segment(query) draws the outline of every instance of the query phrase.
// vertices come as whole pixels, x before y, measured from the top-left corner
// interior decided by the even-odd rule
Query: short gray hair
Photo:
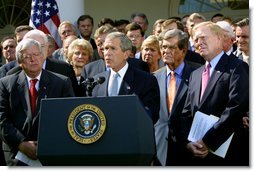
[[[228,36],[233,37],[235,37],[235,35],[232,28],[228,22],[224,21],[219,21],[215,23],[221,27],[221,28],[227,32]]]
[[[121,39],[120,40],[120,46],[122,51],[124,52],[128,50],[132,50],[132,43],[130,39],[126,36],[127,35],[121,32],[113,32],[109,34],[108,34],[105,39],[105,40],[107,39],[111,39],[109,40],[117,38]]]
[[[37,41],[33,39],[27,38],[25,39],[24,39],[19,43],[18,44],[16,48],[16,58],[19,63],[21,62],[23,53],[27,48],[33,45],[36,45],[39,49],[40,53],[43,54],[42,48],[40,43]]]
[[[166,40],[174,37],[178,37],[178,48],[182,50],[183,49],[187,49],[188,47],[188,37],[187,33],[184,32],[178,29],[171,29],[173,30],[169,30],[164,34],[163,39],[164,40]]]

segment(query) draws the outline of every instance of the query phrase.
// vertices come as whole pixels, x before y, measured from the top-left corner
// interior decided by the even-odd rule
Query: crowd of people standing
[[[105,82],[95,87],[92,93],[92,97],[103,96],[113,96],[135,94],[139,97],[154,125],[154,132],[157,152],[150,165],[157,166],[250,166],[249,127],[249,77],[250,51],[249,42],[250,36],[249,19],[245,18],[236,22],[231,19],[220,14],[216,14],[209,20],[200,14],[195,13],[181,17],[173,17],[166,19],[158,19],[153,25],[152,35],[146,35],[149,24],[148,19],[144,13],[133,13],[128,20],[124,19],[115,21],[109,18],[104,18],[98,23],[98,27],[94,31],[95,25],[93,19],[90,15],[82,15],[77,20],[77,27],[69,21],[63,21],[58,28],[62,43],[62,47],[56,49],[54,39],[48,35],[27,25],[18,26],[15,31],[15,35],[4,37],[1,42],[2,54],[6,62],[0,68],[0,135],[2,146],[0,157],[0,165],[24,165],[26,164],[14,158],[19,150],[32,159],[36,159],[38,126],[40,111],[40,100],[44,97],[50,98],[61,97],[84,97],[88,96],[87,92],[83,83],[87,78],[105,77]],[[194,142],[187,139],[196,112],[201,112],[207,115],[214,115],[220,119],[206,132],[202,138]],[[220,157],[211,152],[219,148],[233,133],[233,136],[225,157]]]

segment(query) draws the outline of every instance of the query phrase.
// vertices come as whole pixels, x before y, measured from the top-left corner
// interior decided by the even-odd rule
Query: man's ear
[[[130,50],[126,50],[124,53],[125,55],[125,59],[128,59],[129,55],[130,57],[131,51]]]

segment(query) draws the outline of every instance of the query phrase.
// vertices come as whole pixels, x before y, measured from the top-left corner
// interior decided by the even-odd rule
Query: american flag
[[[32,0],[31,12],[31,16],[29,24],[32,27],[40,30],[47,34],[49,34],[54,38],[56,42],[58,47],[61,47],[61,41],[60,37],[58,33],[58,26],[60,25],[59,12],[57,4],[55,0]]]

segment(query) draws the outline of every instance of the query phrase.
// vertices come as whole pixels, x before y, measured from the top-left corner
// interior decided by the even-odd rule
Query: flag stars
[[[47,9],[48,8],[52,7],[51,6],[51,5],[48,1],[46,4]]]
[[[49,11],[45,11],[45,13],[44,13],[46,17],[49,16],[50,16],[50,15]]]
[[[43,5],[42,1],[41,0],[38,4],[38,6],[42,7]]]
[[[35,21],[36,24],[39,24],[40,23],[40,19],[36,18]]]
[[[39,15],[41,15],[41,11],[39,10],[37,10],[36,14]]]
[[[52,7],[56,10],[57,10],[57,6],[55,5]]]

